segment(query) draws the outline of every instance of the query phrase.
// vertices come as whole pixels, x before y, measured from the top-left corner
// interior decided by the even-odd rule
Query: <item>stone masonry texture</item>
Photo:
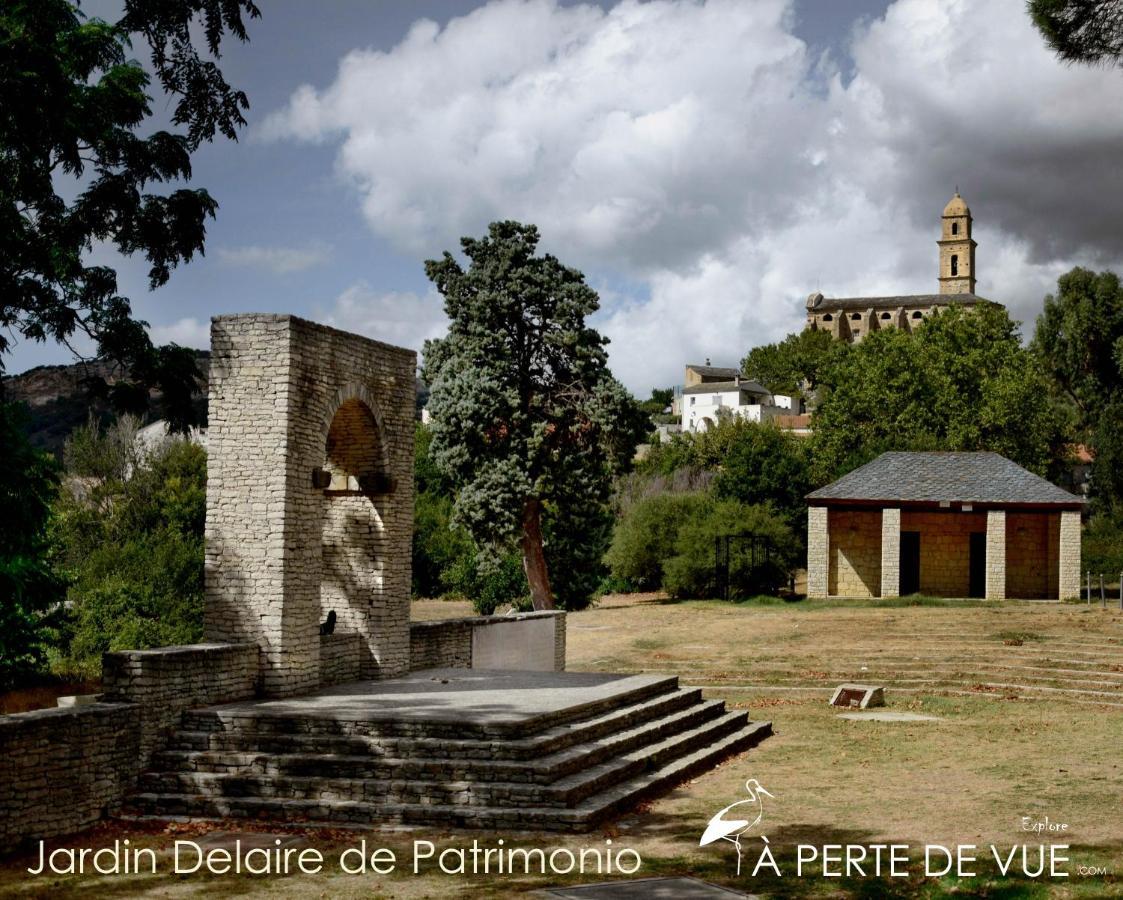
[[[808,534],[807,589],[808,597],[819,598],[826,597],[828,593],[829,550],[828,511],[826,507],[810,506],[808,510]]]
[[[118,808],[126,791],[133,785],[139,771],[140,708],[133,704],[97,703],[85,706],[62,709],[46,709],[0,717],[0,845],[7,851],[20,843],[66,834],[87,827]]]
[[[1080,593],[1081,531],[1080,513],[1076,511],[1065,511],[1060,514],[1059,531],[1059,599],[1069,599],[1078,598]]]
[[[208,641],[257,643],[263,654],[263,691],[270,696],[292,695],[318,688],[321,678],[318,626],[330,609],[337,613],[337,631],[361,635],[361,677],[389,677],[409,671],[409,599],[413,498],[414,383],[415,353],[288,315],[243,314],[213,319],[209,410],[205,636]]]
[[[1006,563],[1006,512],[1002,510],[987,510],[985,581],[985,599],[996,600],[1005,599],[1007,582]]]
[[[554,623],[554,671],[564,671],[566,664],[566,613],[562,611],[544,611],[524,614],[516,618],[500,616],[485,616],[454,619],[411,622],[410,627],[411,654],[410,665],[412,671],[437,668],[470,668],[474,667],[472,631],[483,628],[503,628],[509,631],[512,644],[518,645],[520,622],[530,619],[552,618]]]
[[[179,724],[180,714],[192,707],[252,698],[257,691],[259,674],[259,649],[255,643],[223,645],[189,645],[107,653],[103,658],[103,698],[108,700],[135,704],[139,711],[137,752],[140,766],[147,765],[152,753],[162,748],[164,734]]]
[[[887,508],[882,510],[881,559],[881,586],[880,593],[882,597],[894,597],[899,595],[901,510],[896,508]]]

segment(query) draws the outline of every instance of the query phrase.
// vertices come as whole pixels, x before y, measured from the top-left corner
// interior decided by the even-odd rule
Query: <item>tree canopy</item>
[[[833,338],[829,332],[818,330],[804,330],[789,335],[780,342],[752,348],[742,362],[742,371],[747,377],[758,381],[774,393],[809,398],[823,382],[824,377],[836,360],[847,352],[849,345]]]
[[[1032,20],[1049,45],[1061,59],[1071,62],[1118,65],[1123,57],[1123,0],[1028,0],[1027,6]]]
[[[174,267],[203,252],[206,219],[215,215],[217,203],[204,189],[166,188],[191,179],[191,153],[218,133],[234,139],[248,104],[246,96],[228,85],[215,61],[200,54],[192,41],[197,27],[210,56],[218,59],[225,34],[246,41],[244,18],[260,15],[252,0],[125,0],[122,20],[114,24],[88,18],[69,0],[10,0],[0,13],[0,91],[4,99],[0,138],[0,369],[12,330],[28,340],[70,343],[78,333],[94,340],[98,353],[119,362],[127,374],[109,393],[117,408],[136,411],[146,405],[149,385],[162,389],[176,427],[188,425],[196,371],[191,351],[172,345],[154,348],[142,323],[133,318],[130,300],[120,294],[114,269],[90,263],[89,254],[97,245],[110,245],[124,255],[139,254],[148,261],[149,286],[166,284]],[[139,62],[129,57],[132,35],[143,37],[151,51],[152,68],[163,91],[176,100],[170,119],[184,134],[151,128],[150,77]]]
[[[432,460],[456,488],[455,519],[466,527],[481,548],[500,552],[518,542],[535,609],[555,605],[544,551],[543,516],[547,511],[563,518],[562,534],[580,527],[579,518],[606,504],[614,475],[626,469],[647,426],[638,405],[608,370],[605,339],[586,323],[599,306],[599,299],[580,273],[550,255],[535,255],[540,236],[535,226],[505,221],[493,223],[484,238],[462,238],[461,245],[469,264],[466,270],[450,253],[426,263],[426,273],[444,297],[450,327],[447,337],[425,343],[424,378],[431,386]]]
[[[1065,407],[1053,399],[1050,383],[1038,358],[1020,344],[1017,327],[1002,306],[986,303],[970,310],[952,307],[926,320],[915,333],[896,330],[875,331],[855,346],[830,370],[830,389],[815,416],[811,448],[816,481],[824,483],[888,450],[993,450],[1040,474],[1055,477],[1071,436],[1071,421]]]

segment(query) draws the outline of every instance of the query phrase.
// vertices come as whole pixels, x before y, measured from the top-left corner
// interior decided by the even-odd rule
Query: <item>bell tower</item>
[[[971,237],[972,221],[970,210],[957,191],[943,211],[941,240],[938,240],[940,269],[939,274],[940,294],[974,294],[976,282],[975,273],[975,251],[976,243]]]

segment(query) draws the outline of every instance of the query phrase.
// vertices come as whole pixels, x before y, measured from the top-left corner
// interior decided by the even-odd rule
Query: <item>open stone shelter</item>
[[[893,597],[919,593],[938,596],[995,599],[1066,599],[1079,597],[1082,500],[993,452],[889,452],[808,496],[808,596],[813,597]]]

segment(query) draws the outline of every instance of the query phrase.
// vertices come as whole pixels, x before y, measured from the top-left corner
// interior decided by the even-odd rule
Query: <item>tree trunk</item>
[[[521,546],[524,569],[530,589],[534,610],[550,610],[555,608],[554,598],[550,585],[546,561],[544,556],[541,523],[541,502],[536,499],[528,499],[524,508],[522,522],[522,531]]]

